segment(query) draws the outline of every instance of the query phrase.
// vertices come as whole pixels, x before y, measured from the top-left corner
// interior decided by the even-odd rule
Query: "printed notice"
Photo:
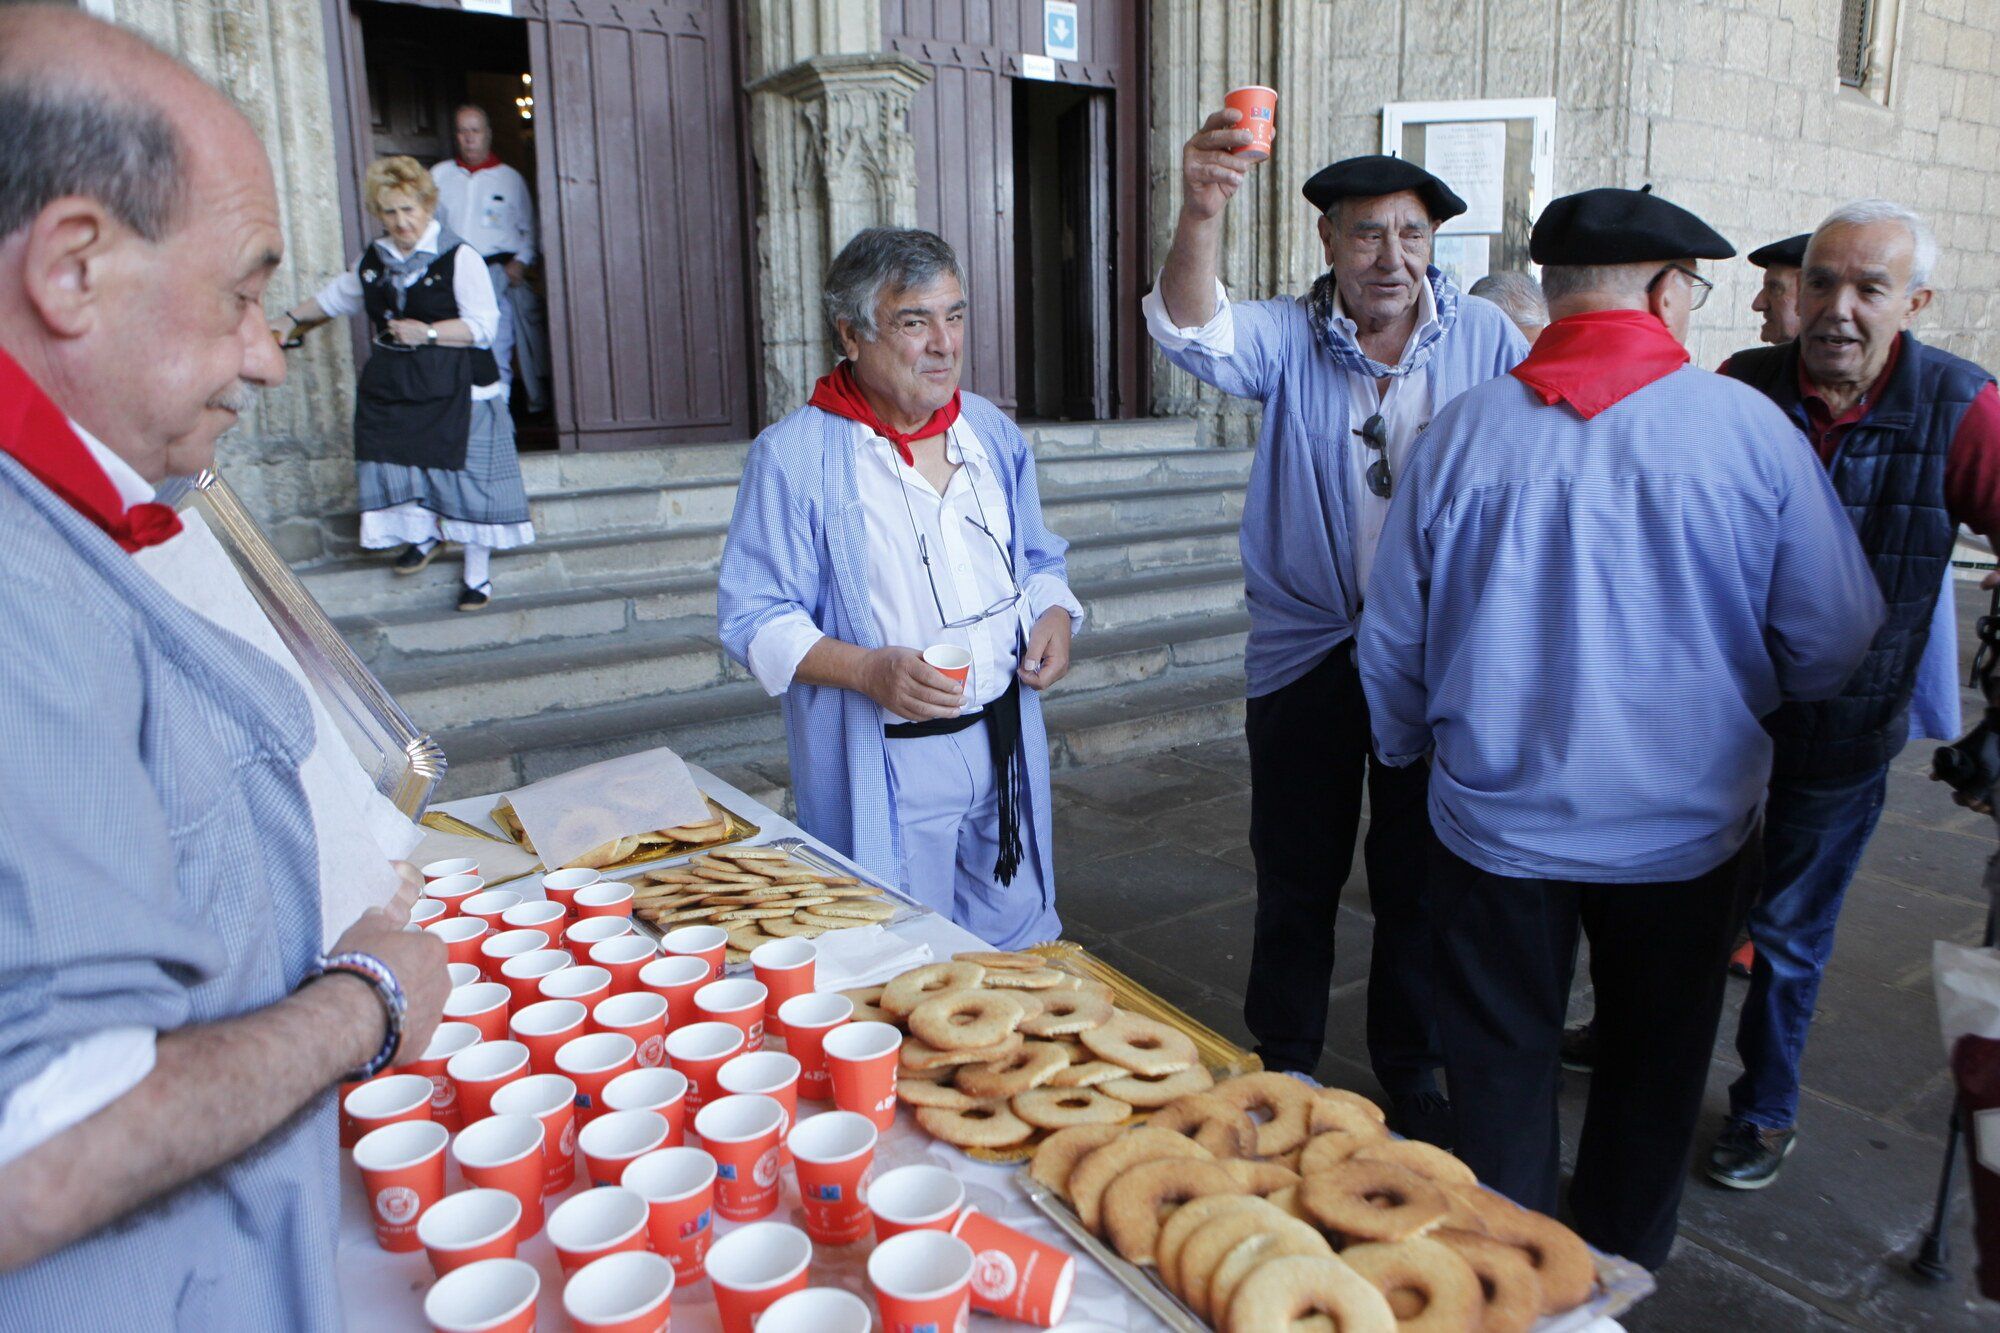
[[[1505,157],[1507,125],[1502,121],[1432,123],[1425,127],[1424,166],[1447,184],[1467,204],[1466,212],[1440,226],[1440,233],[1496,233],[1502,231]]]

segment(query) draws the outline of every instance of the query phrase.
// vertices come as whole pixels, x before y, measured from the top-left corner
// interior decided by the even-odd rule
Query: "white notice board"
[[[1421,165],[1444,181],[1466,202],[1468,211],[1440,226],[1435,261],[1463,287],[1490,270],[1533,270],[1527,254],[1528,232],[1543,206],[1560,192],[1555,173],[1556,100],[1551,98],[1389,103],[1383,110],[1382,151]]]

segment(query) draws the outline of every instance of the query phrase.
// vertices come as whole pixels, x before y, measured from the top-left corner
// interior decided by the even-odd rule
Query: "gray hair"
[[[0,163],[0,237],[10,236],[29,224],[51,202],[70,195],[92,198],[145,240],[157,242],[171,230],[183,195],[185,155],[178,134],[163,113],[143,105],[109,99],[97,90],[59,89],[11,73],[0,75]]]
[[[923,286],[947,274],[965,282],[954,249],[938,235],[917,229],[877,227],[861,230],[843,247],[826,274],[822,299],[824,316],[837,338],[842,322],[850,326],[861,340],[873,342],[878,335],[875,310],[884,290],[902,290]]]
[[[1528,273],[1517,271],[1501,271],[1487,274],[1472,284],[1467,295],[1484,298],[1499,306],[1517,326],[1541,328],[1549,324],[1549,313],[1541,285]]]
[[[1906,229],[1913,241],[1913,257],[1908,292],[1912,293],[1929,286],[1938,259],[1938,244],[1933,230],[1924,218],[1913,209],[1884,198],[1863,198],[1844,204],[1828,215],[1815,230],[1814,237],[1832,227],[1866,226],[1887,222],[1898,223]]]
[[[1594,293],[1628,297],[1644,292],[1651,265],[1639,264],[1592,265],[1566,265],[1550,264],[1543,267],[1540,287],[1547,301],[1557,301],[1575,296]]]

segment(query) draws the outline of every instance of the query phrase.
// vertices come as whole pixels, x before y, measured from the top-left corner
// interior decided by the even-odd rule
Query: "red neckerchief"
[[[956,390],[949,402],[937,410],[920,428],[906,434],[894,431],[882,422],[866,400],[853,376],[850,362],[843,360],[831,373],[819,379],[809,400],[809,405],[861,423],[895,447],[906,465],[915,466],[910,443],[946,432],[956,421],[960,413],[960,395]]]
[[[461,156],[455,155],[454,159],[459,166],[469,174],[474,174],[503,164],[496,154],[489,152],[487,158],[477,165],[470,164]]]
[[[1900,356],[1902,339],[1899,334],[1894,340],[1882,371],[1861,398],[1838,418],[1834,417],[1830,406],[1808,375],[1802,355],[1798,357],[1798,386],[1807,420],[1809,437],[1822,461],[1830,463],[1848,429],[1862,420],[1879,400],[1897,366]]]
[[[11,357],[0,350],[0,448],[73,509],[100,528],[129,553],[164,541],[181,531],[181,520],[168,505],[149,502],[126,507],[117,489],[68,422],[67,417]]]
[[[1632,310],[1587,311],[1548,324],[1524,360],[1509,372],[1536,392],[1546,405],[1565,401],[1584,418],[1591,418],[1689,362],[1688,352],[1657,317],[1648,312]]]

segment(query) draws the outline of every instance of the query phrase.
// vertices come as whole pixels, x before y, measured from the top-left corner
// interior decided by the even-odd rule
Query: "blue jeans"
[[[1749,933],[1756,947],[1750,988],[1739,1019],[1737,1049],[1745,1071],[1730,1087],[1731,1118],[1776,1131],[1795,1125],[1799,1093],[1799,1066],[1825,965],[1833,949],[1837,919],[1843,898],[1885,803],[1886,765],[1860,778],[1821,783],[1772,780],[1764,820],[1765,883],[1763,893],[1749,913]]]

